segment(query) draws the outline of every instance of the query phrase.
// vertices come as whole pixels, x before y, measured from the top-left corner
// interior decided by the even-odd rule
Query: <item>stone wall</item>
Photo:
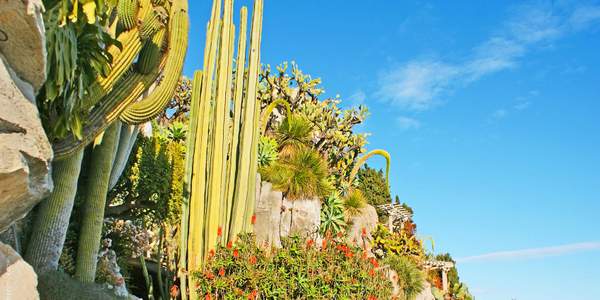
[[[0,162],[0,232],[24,216],[44,197],[52,190],[52,180],[49,172],[52,155],[51,146],[42,127],[35,101],[35,94],[45,80],[46,57],[44,31],[41,13],[44,9],[39,0],[0,0],[0,154],[2,158]]]

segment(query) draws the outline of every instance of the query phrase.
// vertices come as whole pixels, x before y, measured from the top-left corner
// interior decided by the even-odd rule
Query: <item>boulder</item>
[[[273,245],[277,247],[281,247],[279,228],[280,230],[281,210],[283,199],[282,192],[274,191],[271,183],[264,181],[257,185],[259,192],[256,202],[255,209],[256,222],[255,222],[253,230],[257,240],[258,244],[264,244]]]
[[[32,85],[34,90],[37,91],[45,81],[46,75],[46,67],[45,32],[42,15],[44,8],[41,0],[0,0],[0,50],[6,58],[12,68],[20,78]]]
[[[304,237],[317,238],[319,230],[320,224],[321,201],[317,198],[307,199],[297,199],[291,200],[284,197],[282,205],[281,229],[281,235],[282,237],[286,236],[297,235]]]
[[[40,299],[37,290],[37,276],[32,267],[28,264],[10,247],[0,242],[0,299],[7,300],[21,300]]]
[[[0,162],[0,232],[4,231],[11,224],[26,215],[31,209],[35,205],[53,189],[52,180],[49,174],[52,156],[51,146],[42,127],[37,108],[32,99],[27,99],[23,92],[17,87],[15,80],[18,80],[12,70],[6,63],[4,59],[0,54],[0,108],[0,154],[2,158]],[[29,93],[34,94],[32,87],[28,86]],[[0,0],[2,7],[5,1]]]
[[[367,204],[359,210],[359,213],[351,217],[349,222],[351,225],[348,231],[348,238],[351,242],[356,243],[360,246],[365,246],[369,254],[372,247],[368,241],[372,240],[371,232],[375,230],[378,222],[378,216],[376,210],[373,206]],[[363,229],[364,229],[367,236],[363,237]]]
[[[431,285],[429,282],[425,281],[424,284],[424,289],[416,296],[415,300],[436,300],[436,299],[433,294]]]

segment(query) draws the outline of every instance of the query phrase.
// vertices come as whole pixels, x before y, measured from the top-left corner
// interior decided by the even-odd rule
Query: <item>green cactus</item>
[[[142,74],[146,75],[151,73],[157,66],[159,64],[163,45],[166,33],[167,30],[161,29],[150,39],[146,40],[141,50],[137,65],[137,71]]]
[[[157,32],[163,28],[168,17],[166,10],[162,7],[157,7],[147,12],[143,19],[142,24],[140,30],[140,36],[143,40],[151,37]]]
[[[123,28],[128,30],[133,28],[136,24],[136,16],[139,8],[137,0],[119,0],[117,7],[117,16],[120,24]]]
[[[256,149],[258,145],[258,102],[256,97],[260,51],[260,30],[262,18],[262,0],[255,0],[250,49],[246,50],[247,8],[242,8],[240,14],[241,21],[234,80],[233,71],[234,38],[233,13],[233,0],[214,0],[211,16],[208,26],[204,57],[204,72],[196,74],[195,81],[203,81],[200,88],[195,82],[192,96],[192,112],[190,119],[199,121],[190,125],[190,131],[194,141],[188,141],[188,150],[186,180],[189,192],[188,197],[188,207],[184,206],[184,215],[182,219],[181,254],[182,263],[190,272],[201,268],[206,254],[220,242],[230,240],[243,229],[245,217],[250,222],[250,216],[253,212],[253,200],[247,199],[251,188],[254,199],[255,190],[250,185],[255,184],[256,164]],[[246,51],[249,51],[249,66],[245,77]],[[180,274],[182,287],[187,286],[185,273]],[[194,300],[198,296],[191,288],[190,297]],[[245,186],[242,196],[240,186]],[[254,170],[251,180],[247,177]],[[233,108],[228,104],[233,100]]]

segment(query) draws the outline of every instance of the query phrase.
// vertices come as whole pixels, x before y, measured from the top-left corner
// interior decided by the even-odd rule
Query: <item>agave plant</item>
[[[273,162],[277,160],[278,156],[278,144],[276,140],[270,137],[266,136],[261,136],[258,145],[258,166],[262,168],[270,166]]]
[[[311,138],[312,126],[306,118],[300,115],[291,115],[286,117],[278,128],[276,134],[276,139],[280,146],[280,153],[283,157],[289,155],[303,147],[308,147],[312,142]]]
[[[346,225],[344,211],[344,205],[337,193],[331,193],[325,200],[322,207],[321,212],[321,220],[320,231],[321,235],[326,235],[327,233],[334,234],[341,232]]]
[[[187,127],[184,123],[176,121],[168,127],[168,138],[174,141],[181,141],[185,140],[187,133]]]
[[[349,190],[349,191],[344,198],[344,205],[345,211],[348,217],[353,216],[359,213],[361,209],[365,206],[366,200],[363,193],[359,190],[354,188]]]

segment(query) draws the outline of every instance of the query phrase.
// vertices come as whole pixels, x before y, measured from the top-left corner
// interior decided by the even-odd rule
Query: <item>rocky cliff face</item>
[[[8,0],[0,0],[0,157],[0,232],[4,231],[11,224],[25,215],[35,205],[52,190],[52,180],[49,173],[52,156],[52,150],[41,124],[36,105],[34,96],[45,79],[45,69],[46,65],[44,32],[41,14],[43,8],[40,1]]]
[[[29,265],[10,247],[0,242],[0,299],[21,299],[25,300],[40,299],[36,288],[37,286],[37,276],[30,265]]]

